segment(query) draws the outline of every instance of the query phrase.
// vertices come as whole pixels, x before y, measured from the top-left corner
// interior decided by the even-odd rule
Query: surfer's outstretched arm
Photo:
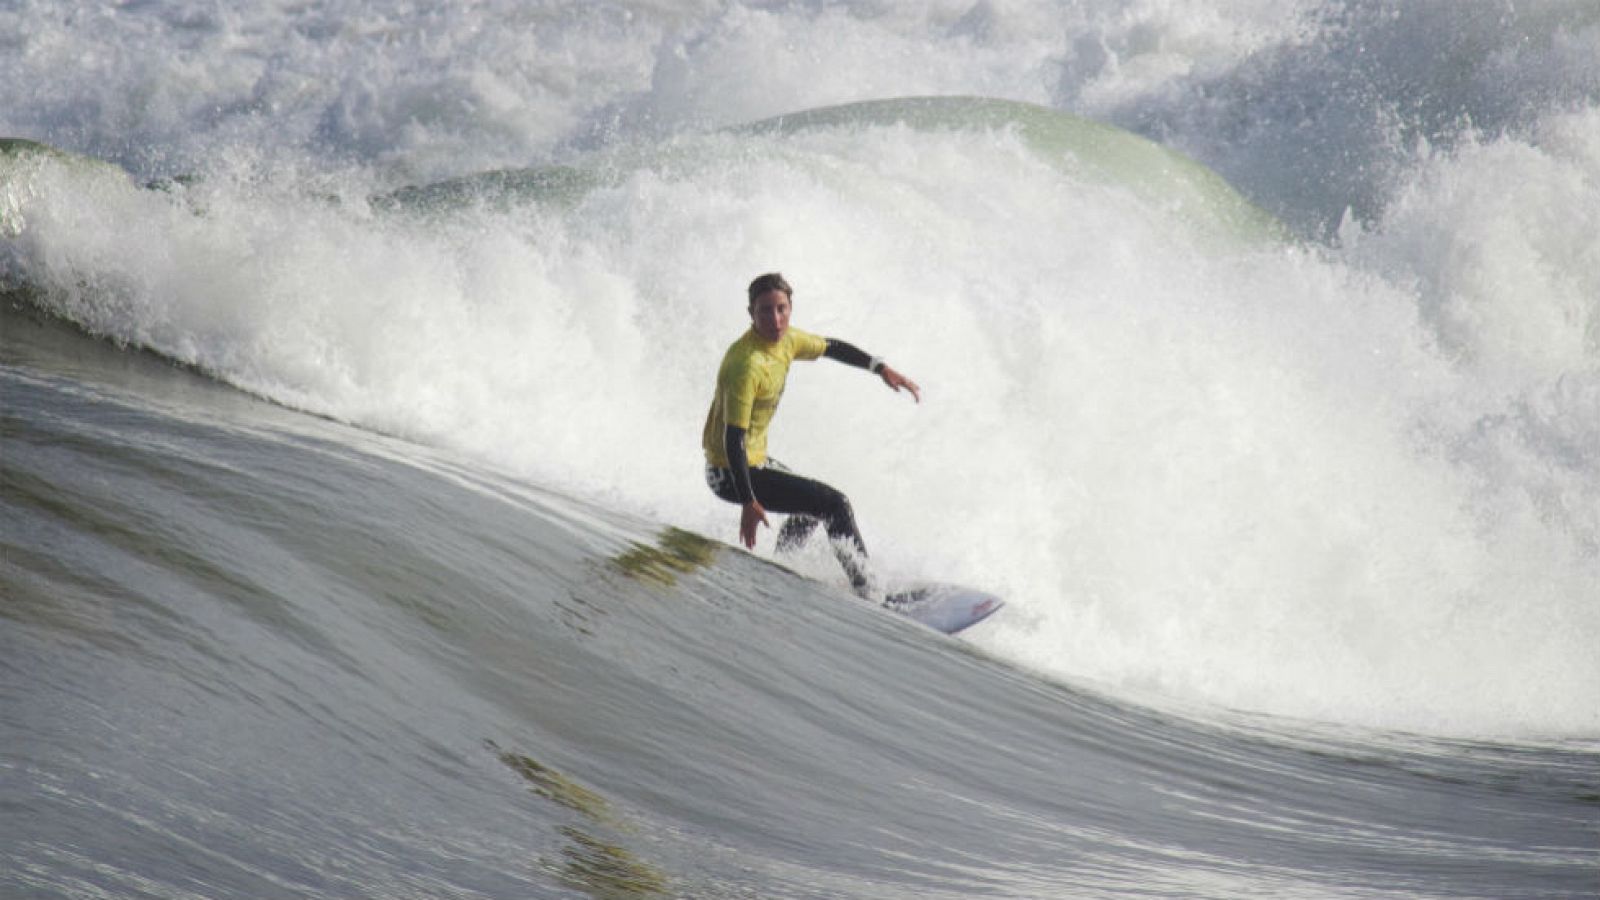
[[[826,338],[827,346],[824,355],[829,358],[856,367],[865,369],[880,376],[887,385],[897,392],[903,388],[909,390],[916,402],[920,403],[920,388],[916,383],[891,367],[880,358],[873,356],[846,342],[833,338]]]

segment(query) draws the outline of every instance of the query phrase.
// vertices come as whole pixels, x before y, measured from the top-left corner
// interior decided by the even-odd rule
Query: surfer
[[[748,310],[753,326],[727,349],[719,370],[716,389],[703,431],[707,484],[720,499],[741,505],[740,539],[748,549],[755,546],[758,525],[768,525],[767,511],[790,515],[778,535],[777,550],[787,551],[799,548],[820,522],[825,524],[827,536],[856,593],[865,598],[872,594],[865,563],[867,553],[846,495],[827,484],[795,474],[766,455],[766,433],[782,394],[791,361],[825,357],[874,373],[896,392],[906,389],[920,403],[920,387],[881,360],[841,340],[821,337],[789,326],[793,289],[780,273],[768,273],[755,278],[748,287]]]

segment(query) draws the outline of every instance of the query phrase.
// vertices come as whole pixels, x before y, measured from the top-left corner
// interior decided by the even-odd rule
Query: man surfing
[[[872,591],[865,565],[866,551],[846,495],[828,485],[793,473],[766,455],[766,433],[786,384],[789,365],[794,360],[814,360],[823,356],[876,374],[896,393],[905,388],[920,404],[920,387],[879,359],[841,340],[820,337],[789,326],[793,289],[779,272],[756,277],[748,286],[748,310],[753,326],[727,350],[718,372],[716,389],[703,431],[707,483],[718,498],[741,505],[740,539],[748,549],[755,546],[758,525],[769,526],[766,511],[790,515],[779,534],[777,548],[781,551],[797,549],[821,521],[856,594],[869,599]]]

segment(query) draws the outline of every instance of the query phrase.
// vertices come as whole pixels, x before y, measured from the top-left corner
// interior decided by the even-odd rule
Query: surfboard
[[[887,608],[946,634],[955,634],[985,619],[1003,606],[1005,602],[992,593],[958,585],[942,583],[921,583],[901,587],[890,593],[883,605]]]

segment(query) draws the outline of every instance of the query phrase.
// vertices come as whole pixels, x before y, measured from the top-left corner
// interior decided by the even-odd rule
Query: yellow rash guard
[[[828,339],[790,327],[778,342],[768,342],[751,329],[727,349],[719,370],[716,389],[703,432],[703,447],[709,464],[726,469],[730,464],[724,445],[725,428],[730,425],[745,430],[748,465],[755,467],[766,462],[766,432],[783,392],[790,363],[794,360],[815,360],[828,351]]]

